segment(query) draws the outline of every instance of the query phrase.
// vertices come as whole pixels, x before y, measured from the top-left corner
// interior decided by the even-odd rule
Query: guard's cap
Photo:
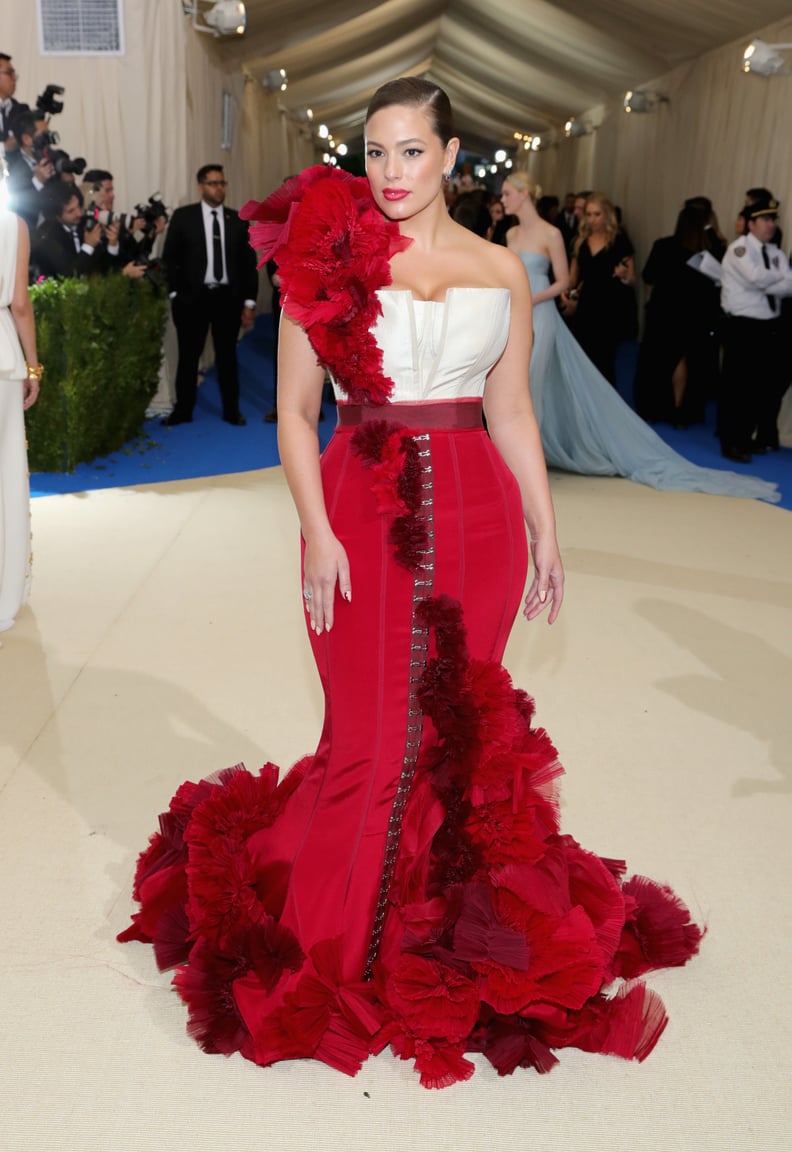
[[[740,215],[745,221],[754,220],[763,217],[769,217],[776,218],[779,210],[779,202],[773,197],[769,195],[763,195],[750,204],[746,205],[741,211]]]

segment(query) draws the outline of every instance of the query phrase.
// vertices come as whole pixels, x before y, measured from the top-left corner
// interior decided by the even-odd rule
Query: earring
[[[452,173],[452,169],[442,175],[445,182],[449,182],[451,178]]]

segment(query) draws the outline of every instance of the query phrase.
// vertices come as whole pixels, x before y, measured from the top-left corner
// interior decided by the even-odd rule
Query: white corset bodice
[[[415,300],[409,290],[381,290],[378,294],[383,313],[373,328],[373,333],[383,353],[383,371],[395,384],[391,402],[432,401],[482,396],[487,375],[502,354],[508,338],[510,310],[510,290],[504,288],[453,287],[448,289],[445,302]],[[345,394],[335,385],[337,399],[346,399]]]

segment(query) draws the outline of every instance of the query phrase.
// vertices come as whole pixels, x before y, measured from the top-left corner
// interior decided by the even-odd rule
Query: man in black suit
[[[102,236],[102,226],[98,223],[81,231],[82,205],[74,186],[55,181],[48,189],[49,206],[52,217],[39,226],[32,235],[31,252],[31,262],[37,274],[47,277],[77,277],[101,274],[107,271],[104,259],[98,249]]]
[[[239,391],[236,346],[239,329],[252,326],[258,287],[258,278],[255,255],[248,242],[248,227],[234,211],[224,206],[226,184],[222,166],[210,163],[196,173],[201,201],[175,210],[171,219],[163,251],[178,343],[178,365],[175,385],[176,403],[172,413],[162,423],[171,426],[191,421],[196,397],[198,365],[209,328],[212,332],[224,421],[241,427],[246,421],[239,411]]]
[[[10,152],[14,146],[14,135],[11,129],[11,123],[13,119],[23,107],[20,103],[13,98],[16,88],[17,74],[12,65],[11,57],[4,53],[0,52],[0,142],[6,144],[6,151]]]

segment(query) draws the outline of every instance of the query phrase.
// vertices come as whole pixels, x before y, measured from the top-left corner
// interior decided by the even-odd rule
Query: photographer
[[[19,148],[7,155],[9,195],[11,210],[23,218],[31,231],[35,229],[44,214],[46,205],[45,186],[55,177],[55,169],[50,160],[34,149],[34,141],[39,133],[46,130],[46,119],[37,120],[33,112],[19,112],[12,119],[12,128]]]
[[[47,277],[75,277],[104,274],[110,270],[107,247],[100,247],[105,230],[98,221],[89,221],[84,218],[80,200],[75,188],[65,183],[53,182],[48,189],[50,219],[36,229],[33,237],[31,261],[39,275]]]
[[[158,236],[164,232],[168,219],[168,212],[158,192],[154,193],[146,203],[136,205],[130,214],[114,214],[115,194],[112,172],[100,169],[90,169],[83,177],[82,191],[88,206],[86,211],[95,213],[97,219],[107,228],[118,228],[118,262],[123,267],[131,263],[152,265],[152,249]]]
[[[167,281],[164,264],[160,256],[154,252],[158,239],[165,231],[170,215],[158,191],[150,196],[146,202],[135,206],[131,217],[123,218],[122,237],[128,236],[128,251],[135,251],[134,265],[143,268],[143,273],[157,290],[166,288]]]
[[[114,214],[115,194],[112,172],[100,169],[89,169],[83,176],[82,192],[85,200],[87,214],[93,213],[105,228],[105,238],[102,242],[114,264],[120,269],[138,260],[141,255],[140,246],[132,234],[138,228],[138,220]]]
[[[7,159],[11,154],[16,145],[11,127],[11,123],[14,117],[23,106],[13,98],[15,92],[18,75],[12,65],[12,57],[0,51],[0,143],[4,143]]]
[[[37,274],[46,277],[77,277],[108,274],[118,272],[132,279],[139,279],[146,275],[146,268],[129,261],[122,265],[119,255],[119,224],[115,222],[105,225],[91,213],[83,213],[79,192],[75,186],[54,180],[48,187],[48,220],[37,228],[33,238],[31,262]]]

